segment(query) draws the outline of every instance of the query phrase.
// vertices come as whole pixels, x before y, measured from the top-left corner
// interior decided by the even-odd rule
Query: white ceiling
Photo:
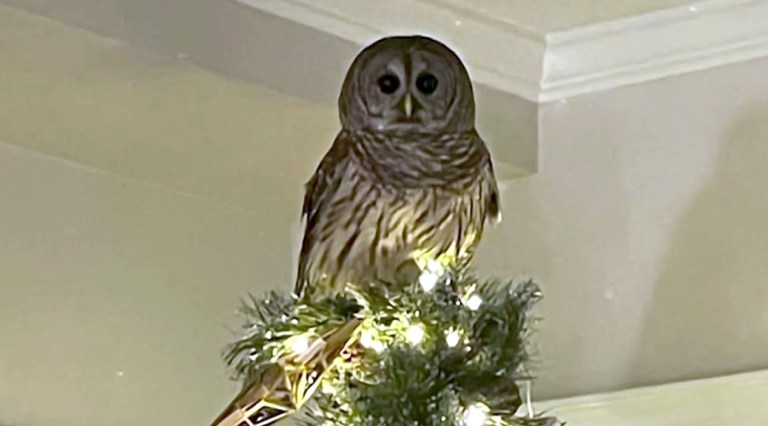
[[[591,24],[635,16],[652,12],[667,8],[697,3],[697,0],[418,0],[430,3],[448,5],[456,8],[466,13],[475,13],[525,29],[534,33],[545,34],[556,31],[560,31]]]

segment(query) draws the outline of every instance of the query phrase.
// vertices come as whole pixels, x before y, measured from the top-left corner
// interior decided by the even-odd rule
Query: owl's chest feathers
[[[475,132],[452,134],[415,134],[393,135],[362,132],[350,135],[349,141],[348,160],[366,174],[368,179],[378,182],[382,186],[409,189],[439,187],[450,190],[464,190],[481,173],[481,169],[487,159],[487,152],[482,142]]]
[[[319,238],[329,241],[330,252],[335,254],[339,269],[365,270],[372,267],[388,269],[395,268],[406,259],[423,260],[435,259],[445,254],[455,257],[471,249],[479,238],[483,226],[485,210],[479,201],[483,198],[483,183],[478,177],[464,185],[461,189],[436,185],[410,188],[395,187],[371,178],[353,162],[349,162],[329,205],[326,228],[329,232]]]
[[[309,212],[306,260],[304,264],[305,276],[319,273],[327,277],[353,280],[380,279],[414,261],[421,269],[430,260],[467,261],[481,236],[493,185],[488,173],[488,157],[481,140],[450,138],[441,145],[428,140],[410,143],[387,140],[362,140],[357,136],[341,133],[329,156],[332,161],[320,176],[322,194]]]

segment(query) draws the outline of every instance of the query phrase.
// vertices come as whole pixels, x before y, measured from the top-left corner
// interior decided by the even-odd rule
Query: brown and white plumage
[[[467,265],[481,237],[487,218],[500,215],[498,192],[489,153],[474,127],[474,101],[469,77],[459,59],[444,45],[424,37],[393,37],[383,39],[367,48],[355,59],[345,80],[339,102],[343,128],[307,185],[303,211],[306,223],[295,293],[301,294],[308,289],[328,293],[342,292],[348,284],[381,286],[412,279],[432,259],[447,266],[458,267]],[[388,76],[399,80],[394,90],[381,82]],[[428,85],[424,75],[435,79]]]

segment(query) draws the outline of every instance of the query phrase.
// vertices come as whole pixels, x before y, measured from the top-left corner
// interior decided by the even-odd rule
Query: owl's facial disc
[[[464,131],[474,128],[474,102],[471,85],[465,69],[456,55],[438,42],[422,36],[385,38],[365,49],[356,59],[347,76],[340,98],[340,110],[343,125],[348,128],[401,133],[434,133]]]
[[[418,76],[414,75],[412,67],[413,63],[410,52],[406,52],[396,56],[386,64],[382,75],[375,82],[371,95],[366,100],[369,116],[376,125],[376,130],[421,130],[435,124],[436,115],[440,115],[442,108],[436,100],[429,98],[437,91],[440,79],[430,72],[421,72]]]
[[[422,104],[416,99],[414,94],[422,96],[428,96],[433,94],[437,89],[439,82],[438,78],[432,74],[427,72],[424,72],[415,79],[415,82],[403,96],[402,100],[399,104],[405,116],[405,121],[410,121],[415,112],[421,111],[423,108]]]

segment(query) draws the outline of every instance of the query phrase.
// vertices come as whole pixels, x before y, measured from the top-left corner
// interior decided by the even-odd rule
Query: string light
[[[465,304],[470,310],[475,311],[482,305],[483,301],[481,296],[476,293],[473,293],[465,302]]]
[[[475,403],[466,409],[462,420],[463,426],[484,426],[488,418],[488,413],[489,409],[485,404],[479,403]]]
[[[445,272],[445,269],[439,261],[433,260],[428,260],[424,270],[421,274],[418,279],[420,285],[424,291],[429,292],[433,290]]]
[[[375,333],[374,329],[367,329],[361,334],[360,339],[360,344],[364,347],[372,350],[378,353],[383,352],[385,348],[385,344],[379,340],[375,339]]]
[[[438,275],[443,275],[445,271],[443,266],[439,261],[435,260],[429,260],[427,263],[426,269]]]
[[[258,358],[259,352],[253,349],[248,353],[248,358],[250,361],[254,361]]]
[[[429,292],[433,290],[437,283],[439,278],[436,274],[430,271],[423,271],[418,279],[420,285],[425,292]]]
[[[290,347],[292,351],[296,354],[302,354],[306,352],[309,348],[310,343],[309,338],[305,335],[299,335],[290,340]]]
[[[408,327],[405,333],[406,339],[413,345],[417,345],[421,343],[424,339],[425,335],[425,331],[422,325],[415,324]]]
[[[321,392],[327,395],[333,395],[337,393],[337,388],[328,380],[322,380],[320,386],[320,392]]]
[[[446,335],[446,343],[450,348],[456,347],[459,343],[461,339],[461,334],[458,330],[453,330]]]

